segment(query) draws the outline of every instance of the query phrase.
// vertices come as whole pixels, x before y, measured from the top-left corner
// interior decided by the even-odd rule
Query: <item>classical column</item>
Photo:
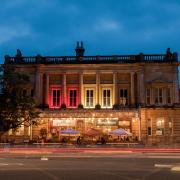
[[[134,84],[134,72],[132,72],[131,75],[131,105],[134,105],[135,103],[135,97],[134,93],[135,89]]]
[[[100,75],[98,71],[96,74],[96,104],[100,104],[100,96],[99,98],[100,94],[100,88],[99,90],[100,86]]]
[[[117,72],[114,72],[113,75],[113,100],[112,104],[117,104],[117,94],[118,96],[117,89]]]
[[[173,93],[174,99],[174,103],[179,103],[179,94],[178,81],[178,70],[176,69],[174,73],[173,87]]]
[[[144,104],[145,102],[145,93],[144,90],[145,92],[144,85],[145,87],[144,80],[144,75],[142,71],[138,73],[138,101],[140,104]]]
[[[67,104],[67,94],[66,90],[67,92],[66,87],[66,74],[64,72],[63,77],[63,103],[67,105],[66,102]]]
[[[41,102],[42,96],[41,98],[42,94],[41,96],[42,89],[41,84],[41,77],[42,79],[41,75],[42,76],[39,70],[39,69],[36,70],[35,79],[35,96],[38,104],[42,103]]]
[[[45,102],[48,106],[49,104],[49,75],[50,74],[46,73],[46,90],[45,97],[46,95],[45,100]]]
[[[83,96],[84,98],[83,94],[84,96],[83,88],[83,73],[80,73],[79,78],[79,95],[80,99],[79,103],[84,105],[84,99]]]

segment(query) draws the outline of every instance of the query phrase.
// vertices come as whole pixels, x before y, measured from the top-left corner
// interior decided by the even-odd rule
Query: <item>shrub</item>
[[[83,109],[84,108],[82,104],[79,104],[78,107],[78,109]]]
[[[100,110],[101,109],[101,105],[100,104],[96,104],[95,107],[96,110]]]
[[[62,110],[66,110],[66,104],[62,104],[61,107]]]
[[[118,104],[114,104],[113,106],[113,110],[119,110],[120,109],[120,105]]]

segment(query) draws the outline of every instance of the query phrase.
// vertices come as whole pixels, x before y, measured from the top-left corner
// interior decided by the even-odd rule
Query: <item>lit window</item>
[[[77,105],[77,90],[69,90],[69,106],[72,107],[76,107]]]
[[[146,102],[148,106],[150,103],[150,93],[151,95],[150,90],[148,87],[146,90]]]
[[[126,89],[120,89],[120,105],[123,105],[124,106],[128,104],[128,90]]]
[[[94,90],[91,89],[87,89],[86,91],[85,104],[86,107],[94,107]]]
[[[164,118],[157,118],[156,125],[156,135],[164,135]]]
[[[167,104],[171,104],[171,92],[170,88],[167,88],[166,91],[166,100]]]
[[[169,118],[168,127],[169,125],[169,134],[172,135],[173,135],[173,119],[171,118]]]
[[[52,91],[51,98],[52,96],[51,101],[52,107],[60,107],[61,101],[61,93],[60,89],[52,89]]]
[[[103,95],[102,93],[103,97],[103,107],[111,107],[111,90],[109,89],[103,89]]]
[[[149,132],[147,132],[150,137],[152,134],[152,123],[151,119],[148,119],[147,122],[147,131]]]
[[[163,102],[163,88],[155,88],[155,104],[162,104]]]
[[[24,135],[24,125],[21,125],[16,131],[16,135]]]

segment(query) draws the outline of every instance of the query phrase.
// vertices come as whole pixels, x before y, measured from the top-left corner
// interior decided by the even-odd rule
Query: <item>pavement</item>
[[[0,179],[5,180],[42,180],[109,180],[180,180],[180,153],[169,153],[165,152],[161,153],[151,152],[147,152],[113,151],[95,151],[87,152],[62,152],[46,153],[40,152],[35,154],[29,153],[30,154],[22,153],[10,153],[8,152],[0,153]]]
[[[150,152],[159,153],[180,153],[180,148],[153,148],[127,147],[117,147],[99,146],[88,146],[90,147],[72,146],[60,147],[46,146],[42,145],[34,147],[28,146],[13,146],[5,145],[7,146],[0,147],[0,153],[31,153],[35,154],[40,152],[47,153],[62,153],[67,152],[65,153],[72,152],[142,152],[146,153]]]

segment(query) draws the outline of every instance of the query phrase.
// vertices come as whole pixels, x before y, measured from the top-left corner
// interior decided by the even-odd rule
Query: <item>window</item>
[[[147,132],[150,137],[152,134],[152,123],[151,119],[148,119],[147,122]]]
[[[161,88],[155,88],[155,104],[162,104],[163,102],[163,89]]]
[[[69,106],[72,107],[76,107],[77,105],[77,90],[69,90]]]
[[[128,104],[128,90],[126,89],[120,89],[120,105],[123,105],[124,106]]]
[[[94,90],[92,89],[87,89],[86,91],[85,104],[86,107],[94,107],[94,99],[93,101],[94,97]]]
[[[61,101],[61,93],[60,89],[52,89],[52,107],[60,107]]]
[[[31,89],[31,97],[34,97],[34,89]]]
[[[146,90],[146,101],[147,105],[150,105],[150,93],[151,95],[150,90],[148,87]]]
[[[156,123],[156,135],[164,135],[164,118],[157,118]]]
[[[169,128],[169,135],[173,135],[173,119],[171,118],[169,118],[168,126]]]
[[[21,125],[16,131],[16,135],[24,135],[24,125]]]
[[[166,100],[167,104],[171,104],[171,92],[170,88],[167,88],[166,91]]]
[[[102,100],[103,98],[103,104],[102,102],[103,106],[104,107],[111,107],[111,90],[109,89],[103,89],[103,96]]]

